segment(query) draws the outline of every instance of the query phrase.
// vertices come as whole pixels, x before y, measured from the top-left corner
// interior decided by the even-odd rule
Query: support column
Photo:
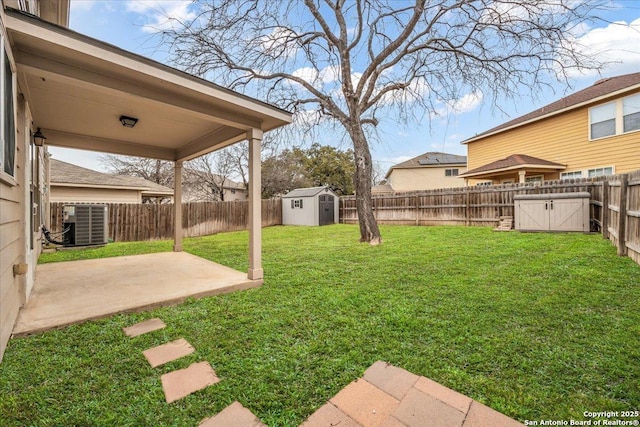
[[[518,172],[519,178],[519,183],[523,184],[523,183],[527,182],[525,181],[526,171],[520,171]]]
[[[261,144],[263,133],[261,129],[252,129],[246,133],[249,144],[249,247],[249,258],[248,279],[253,280],[259,280],[263,279],[263,270],[261,262],[261,230],[262,226],[261,203]]]
[[[183,233],[182,224],[182,161],[176,161],[174,165],[174,239],[173,252],[182,252],[182,237]]]

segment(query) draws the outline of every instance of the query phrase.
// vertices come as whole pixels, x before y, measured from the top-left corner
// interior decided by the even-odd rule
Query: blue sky
[[[383,169],[428,151],[440,151],[465,155],[466,148],[460,141],[545,105],[571,93],[589,86],[602,77],[594,73],[588,75],[574,76],[570,88],[559,85],[552,90],[538,92],[534,100],[527,96],[517,100],[500,100],[500,107],[504,113],[495,108],[487,98],[468,96],[458,101],[456,111],[450,111],[432,120],[421,123],[399,124],[387,121],[380,126],[378,140],[370,142],[373,156]],[[165,14],[188,19],[193,13],[187,1],[151,0],[147,1],[103,0],[71,0],[70,28],[75,31],[162,62],[167,59],[167,52],[154,36],[152,29],[166,25]],[[604,77],[640,71],[640,0],[619,0],[612,3],[611,10],[601,17],[611,24],[603,23],[598,27],[585,28],[580,40],[590,51],[599,53],[600,57],[613,63],[601,72]],[[54,158],[97,170],[102,170],[97,153],[51,147]],[[339,147],[345,149],[350,147],[344,144]],[[309,145],[315,141],[302,142]],[[323,144],[331,141],[318,141]]]

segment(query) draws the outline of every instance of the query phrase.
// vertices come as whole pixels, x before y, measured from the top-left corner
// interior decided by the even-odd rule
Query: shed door
[[[587,213],[589,208],[585,209],[583,199],[559,199],[550,202],[550,229],[554,231],[588,231],[587,223],[588,225],[588,215],[585,219],[585,210]]]
[[[335,222],[334,217],[334,196],[330,195],[319,195],[319,224],[320,226],[329,224],[333,224]]]
[[[517,200],[516,225],[516,229],[526,231],[548,231],[550,228],[550,220],[548,208],[549,204],[549,201],[543,200]]]

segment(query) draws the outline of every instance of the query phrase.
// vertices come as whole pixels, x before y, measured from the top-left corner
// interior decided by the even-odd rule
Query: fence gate
[[[335,223],[334,212],[334,196],[330,195],[319,195],[319,226],[331,224]]]

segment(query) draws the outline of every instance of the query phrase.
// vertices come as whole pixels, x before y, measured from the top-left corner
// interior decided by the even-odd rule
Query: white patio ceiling
[[[6,27],[12,43],[20,86],[30,106],[35,127],[40,127],[47,140],[48,145],[154,158],[173,161],[187,160],[245,139],[248,131],[254,129],[268,131],[291,122],[290,113],[181,72],[148,59],[16,11],[7,11]],[[118,118],[122,115],[138,118],[138,122],[134,128],[123,127]]]

